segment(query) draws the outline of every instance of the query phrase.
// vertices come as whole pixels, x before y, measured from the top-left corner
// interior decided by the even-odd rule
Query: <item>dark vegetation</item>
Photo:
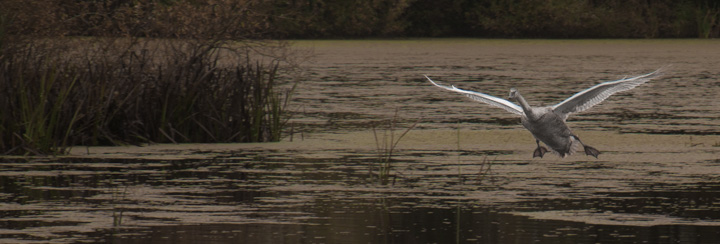
[[[115,145],[149,143],[259,142],[278,141],[288,118],[287,107],[294,86],[288,71],[292,66],[283,42],[253,41],[255,33],[252,29],[263,20],[237,13],[248,9],[252,6],[235,2],[221,9],[206,5],[199,6],[178,3],[155,9],[150,18],[142,9],[129,3],[106,1],[77,1],[70,4],[57,4],[53,1],[3,1],[0,26],[0,154],[63,154],[73,145]],[[136,23],[153,18],[154,27],[145,27]],[[237,28],[220,28],[225,25],[244,25]],[[151,35],[145,35],[146,28],[155,28]],[[23,21],[38,18],[33,24]],[[106,12],[109,8],[120,12]]]
[[[713,0],[498,0],[395,0],[373,1],[348,0],[344,1],[312,0],[294,0],[290,1],[272,1],[269,22],[275,37],[290,38],[399,37],[449,37],[520,38],[703,38],[720,36],[720,3]]]
[[[513,0],[385,0],[373,1],[351,0],[334,1],[326,0],[228,0],[202,1],[180,0],[148,0],[142,1],[120,0],[86,1],[34,0],[4,0],[0,5],[5,19],[13,21],[6,32],[27,35],[119,36],[154,37],[259,39],[264,38],[426,37],[462,36],[467,37],[575,38],[704,38],[720,36],[720,2],[709,0]]]
[[[243,39],[248,38],[353,38],[376,37],[444,37],[539,38],[706,38],[720,36],[720,2],[712,0],[463,0],[278,0],[269,1],[253,0],[214,0],[204,1],[182,0],[112,0],[90,1],[38,0],[3,0],[0,7],[13,22],[7,32],[34,35],[60,34],[79,36],[131,35],[136,37],[225,38]]]

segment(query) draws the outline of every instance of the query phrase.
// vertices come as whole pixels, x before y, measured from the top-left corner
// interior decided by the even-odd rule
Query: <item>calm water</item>
[[[282,143],[230,145],[189,145],[115,149],[77,148],[74,156],[50,159],[0,159],[0,243],[65,243],[88,242],[132,243],[717,243],[720,238],[720,106],[715,96],[720,93],[720,46],[714,41],[676,40],[568,41],[453,40],[381,41],[300,41],[295,46],[313,53],[312,61],[304,64],[305,78],[296,95],[292,143],[289,137]],[[552,104],[596,83],[646,73],[671,64],[665,77],[615,96],[591,110],[570,118],[570,126],[588,136],[582,139],[604,152],[598,160],[577,154],[563,160],[551,155],[541,160],[530,157],[535,144],[511,114],[434,88],[421,79],[423,74],[457,86],[505,97],[510,87],[517,87],[533,105]],[[379,138],[390,131],[383,125],[397,111],[399,118],[397,133],[421,117],[417,127],[402,141],[392,163],[390,185],[379,185],[377,173],[380,169],[372,126],[376,124]]]

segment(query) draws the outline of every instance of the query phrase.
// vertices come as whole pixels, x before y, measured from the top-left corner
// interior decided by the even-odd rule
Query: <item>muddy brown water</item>
[[[298,41],[295,48],[313,51],[312,61],[304,64],[305,78],[295,94],[292,136],[280,142],[263,144],[196,144],[74,148],[71,156],[54,158],[2,158],[0,169],[0,243],[65,243],[88,242],[132,243],[701,243],[720,242],[720,104],[716,98],[720,91],[720,46],[713,40],[498,40],[448,39],[434,40]],[[550,105],[599,82],[650,72],[670,64],[664,77],[617,95],[588,111],[571,117],[568,123],[583,140],[603,152],[598,159],[577,154],[563,159],[553,155],[533,159],[534,140],[511,114],[432,87],[422,79],[422,74],[459,87],[505,97],[510,87],[517,87],[533,105]],[[376,138],[397,136],[419,118],[418,126],[401,139],[394,153],[387,185],[378,184],[378,173],[382,167],[377,155]],[[397,111],[398,119],[392,134],[386,123]]]

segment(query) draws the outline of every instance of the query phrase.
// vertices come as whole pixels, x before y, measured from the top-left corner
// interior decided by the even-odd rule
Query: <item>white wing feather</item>
[[[434,85],[441,88],[451,91],[463,94],[472,99],[478,101],[482,102],[498,107],[502,108],[514,114],[523,116],[523,112],[521,107],[507,100],[496,97],[482,93],[460,89],[453,86],[448,86],[440,85],[436,83],[427,76],[424,77]]]
[[[570,114],[580,112],[588,109],[600,103],[615,93],[632,89],[650,80],[660,76],[662,68],[650,73],[630,78],[624,78],[619,80],[606,82],[599,84],[575,94],[569,98],[552,107],[553,111],[565,118]]]

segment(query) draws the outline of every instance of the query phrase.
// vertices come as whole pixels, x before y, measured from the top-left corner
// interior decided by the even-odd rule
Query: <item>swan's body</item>
[[[548,150],[544,147],[540,146],[539,142],[541,141],[562,157],[572,154],[578,146],[582,145],[586,154],[597,158],[600,153],[597,149],[583,144],[577,136],[573,134],[565,122],[570,114],[584,111],[601,102],[610,96],[618,92],[629,90],[659,76],[661,70],[657,70],[651,73],[635,77],[601,83],[578,93],[560,103],[553,106],[541,107],[531,107],[515,88],[511,89],[509,98],[518,101],[519,106],[507,100],[482,93],[459,89],[453,86],[440,85],[425,76],[433,85],[444,89],[463,94],[475,100],[487,103],[504,109],[521,117],[521,121],[524,127],[529,130],[536,139],[537,147],[532,157],[542,157]]]

